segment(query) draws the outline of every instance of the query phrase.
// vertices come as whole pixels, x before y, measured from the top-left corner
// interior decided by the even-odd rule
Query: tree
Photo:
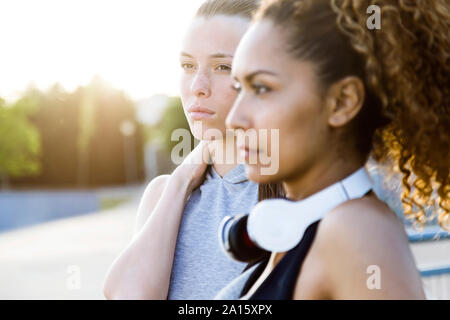
[[[96,103],[96,96],[95,98],[96,88],[91,84],[91,85],[83,89],[80,105],[79,126],[79,131],[77,143],[78,159],[78,186],[84,186],[89,184],[89,149],[94,130],[94,122]]]
[[[142,135],[142,130],[136,123],[135,109],[134,102],[123,92],[113,88],[99,77],[95,77],[88,85],[78,87],[74,92],[68,92],[57,83],[44,92],[32,87],[27,90],[22,97],[36,102],[36,112],[29,116],[29,120],[37,129],[40,135],[41,149],[39,160],[41,168],[39,175],[33,176],[29,175],[10,179],[11,184],[15,185],[57,188],[66,187],[90,187],[104,185],[120,184],[127,181],[126,153],[132,152],[135,159],[133,182],[140,181],[144,176]],[[120,124],[125,120],[130,121],[136,124],[136,131],[133,136],[134,150],[124,150],[124,138],[120,131]]]
[[[183,110],[182,103],[180,97],[169,97],[167,104],[160,121],[155,128],[153,128],[154,135],[156,135],[163,147],[168,154],[172,151],[173,147],[179,143],[179,141],[171,141],[172,132],[176,129],[182,128],[190,131],[189,125]],[[193,148],[195,142],[193,137],[191,134],[191,141],[192,143],[191,148]]]
[[[39,174],[41,168],[40,166],[39,157],[41,149],[39,131],[28,121],[28,115],[36,110],[36,103],[33,99],[27,98],[22,98],[11,106],[7,106],[4,100],[0,98],[0,179],[4,188],[8,186],[9,177],[16,177]]]

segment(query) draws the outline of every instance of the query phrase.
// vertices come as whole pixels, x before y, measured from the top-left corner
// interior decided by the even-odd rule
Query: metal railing
[[[427,299],[434,300],[450,300],[450,266],[446,266],[446,267],[430,269],[428,270],[421,270],[422,281],[425,293],[426,293]]]
[[[420,269],[420,272],[422,279],[423,286],[427,299],[434,300],[450,300],[450,265],[444,263],[443,265],[430,268],[424,268]],[[438,244],[440,240],[446,240],[450,239],[450,234],[436,226],[437,227],[429,227],[425,230],[421,232],[417,232],[409,229],[408,235],[410,243],[427,242],[436,241]],[[442,257],[445,258],[450,258],[450,251],[449,253],[449,257]]]

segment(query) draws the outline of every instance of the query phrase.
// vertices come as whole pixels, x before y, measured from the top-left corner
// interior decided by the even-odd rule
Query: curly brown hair
[[[423,227],[427,220],[426,207],[435,207],[434,214],[428,220],[437,216],[438,223],[444,229],[450,231],[449,133],[450,89],[450,4],[445,0],[272,0],[264,1],[254,20],[268,19],[286,32],[288,49],[295,57],[317,63],[320,81],[325,87],[347,75],[358,75],[364,83],[366,91],[366,100],[360,113],[347,127],[357,149],[367,159],[370,155],[379,163],[394,163],[393,171],[401,171],[403,191],[401,199],[406,217],[414,221],[414,227]],[[370,5],[376,5],[380,9],[381,29],[368,29],[367,24],[368,15],[367,10]]]

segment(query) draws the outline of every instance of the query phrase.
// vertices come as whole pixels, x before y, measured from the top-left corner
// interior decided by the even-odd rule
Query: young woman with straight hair
[[[224,155],[230,149],[235,149],[235,137],[225,137],[225,120],[237,94],[232,88],[231,70],[234,52],[242,36],[248,28],[252,14],[257,9],[259,0],[208,0],[200,7],[186,32],[180,55],[181,76],[180,90],[183,107],[193,135],[201,141],[184,162],[176,168],[172,174],[159,176],[151,181],[145,191],[139,206],[134,237],[131,242],[121,253],[110,268],[104,286],[104,295],[109,299],[212,299],[217,292],[244,269],[246,264],[229,260],[220,250],[217,238],[217,230],[222,219],[226,215],[248,212],[261,196],[273,195],[273,186],[259,186],[247,179],[244,165],[235,159],[233,163],[225,163],[217,154]],[[210,132],[221,132],[223,139],[209,136]],[[205,153],[211,156],[212,166],[205,161]]]

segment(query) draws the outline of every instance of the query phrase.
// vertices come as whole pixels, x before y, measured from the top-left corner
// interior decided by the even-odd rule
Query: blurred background
[[[188,127],[178,94],[178,55],[183,32],[202,0],[128,1],[43,0],[37,1],[0,1],[0,39],[2,47],[0,54],[0,299],[103,299],[102,288],[106,270],[120,251],[130,240],[139,201],[148,182],[156,176],[171,172],[175,166],[170,159],[170,150],[175,143],[169,138],[174,129]],[[405,221],[412,248],[430,298],[450,300],[450,236],[438,228],[435,220],[431,220],[423,232],[417,232]],[[386,174],[390,166],[381,167],[370,163],[370,172],[376,183],[376,193],[391,206],[403,220],[402,208],[399,202],[399,176]],[[429,207],[430,217],[434,209]]]

